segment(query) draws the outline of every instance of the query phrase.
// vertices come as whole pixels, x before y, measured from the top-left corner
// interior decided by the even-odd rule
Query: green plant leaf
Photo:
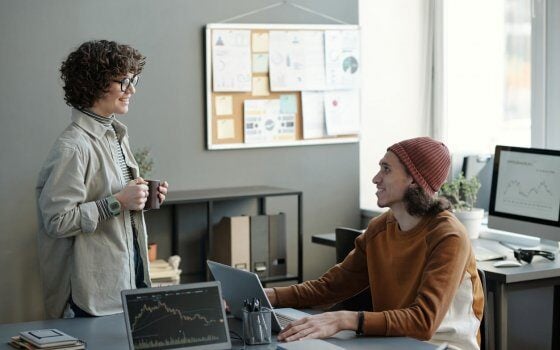
[[[478,193],[481,186],[480,182],[476,176],[469,179],[465,178],[462,172],[456,178],[444,184],[439,191],[439,195],[445,197],[449,200],[454,211],[458,211],[471,210],[476,202]]]
[[[139,173],[141,177],[145,178],[149,178],[153,169],[153,161],[148,148],[144,147],[133,151],[133,154],[139,168]]]

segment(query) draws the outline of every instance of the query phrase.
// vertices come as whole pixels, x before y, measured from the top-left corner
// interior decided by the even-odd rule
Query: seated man
[[[366,231],[356,239],[354,249],[343,262],[334,266],[318,279],[287,287],[267,288],[266,292],[273,306],[302,308],[338,302],[358,293],[369,286],[372,293],[373,311],[339,311],[323,313],[292,322],[279,334],[278,339],[288,341],[309,338],[326,338],[342,330],[354,330],[359,334],[381,336],[407,336],[436,343],[445,343],[461,349],[478,349],[480,341],[479,329],[484,301],[482,286],[477,273],[476,262],[466,230],[449,210],[449,204],[445,199],[437,197],[437,192],[445,181],[450,168],[450,156],[446,145],[428,137],[420,137],[399,142],[391,146],[379,163],[380,169],[372,181],[377,187],[377,205],[391,209],[370,221]]]

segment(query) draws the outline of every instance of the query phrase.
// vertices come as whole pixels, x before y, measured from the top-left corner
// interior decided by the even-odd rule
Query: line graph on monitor
[[[529,154],[504,151],[501,155],[500,164],[500,178],[497,183],[496,204],[496,210],[519,215],[524,215],[541,219],[553,220],[558,218],[560,191],[558,180],[560,163],[553,157],[544,155],[538,158]]]
[[[212,344],[226,338],[223,315],[217,291],[210,289],[203,289],[174,292],[167,292],[163,294],[153,294],[134,296],[128,300],[129,318],[134,346],[138,349],[160,348],[173,345],[182,345],[186,346]]]

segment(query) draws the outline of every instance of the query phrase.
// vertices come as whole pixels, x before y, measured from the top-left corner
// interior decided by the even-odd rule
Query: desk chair
[[[336,262],[339,263],[343,261],[350,252],[354,249],[355,245],[355,240],[362,232],[361,230],[349,228],[341,227],[337,227],[335,230],[336,244],[335,242],[336,254]]]
[[[490,191],[492,179],[493,163],[493,155],[489,154],[480,154],[476,155],[469,155],[464,157],[462,171],[467,179],[474,177],[478,178],[481,184],[477,200],[474,207],[481,208],[488,212],[489,209]]]
[[[336,259],[337,263],[341,263],[354,248],[354,242],[357,236],[358,236],[363,232],[360,230],[342,227],[337,227],[335,230],[336,241],[335,245],[336,251]],[[343,301],[335,305],[331,310],[369,311],[373,310],[372,305],[370,288],[368,288],[358,294]]]
[[[477,267],[479,277],[481,281],[483,290],[484,298],[484,302],[483,315],[480,326],[481,338],[481,350],[490,350],[489,344],[490,340],[489,339],[489,323],[487,319],[488,315],[488,302],[486,282],[485,276],[485,272],[481,269]]]

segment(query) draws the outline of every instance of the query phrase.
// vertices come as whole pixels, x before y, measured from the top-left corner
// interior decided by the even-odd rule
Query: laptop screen
[[[219,282],[207,282],[165,287],[140,289],[123,291],[122,297],[130,349],[227,349],[231,347],[227,323],[222,304],[221,291]]]

